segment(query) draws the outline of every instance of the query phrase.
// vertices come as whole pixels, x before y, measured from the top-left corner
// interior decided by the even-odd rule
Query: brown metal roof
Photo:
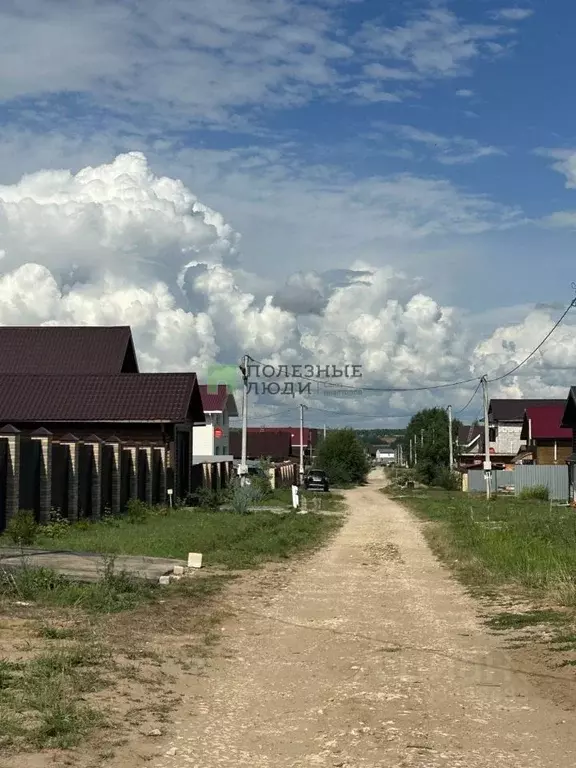
[[[101,327],[83,326],[0,326],[0,374],[105,374],[138,373],[138,366],[130,326]]]
[[[113,376],[26,375],[0,374],[0,424],[68,422],[142,422],[153,421],[171,423],[202,421],[204,416],[195,373],[164,373],[130,374],[126,373]]]
[[[534,407],[561,405],[565,405],[565,400],[553,399],[491,399],[489,406],[489,413],[494,421],[498,422],[503,421],[508,421],[522,423],[524,419],[524,413],[526,409]]]

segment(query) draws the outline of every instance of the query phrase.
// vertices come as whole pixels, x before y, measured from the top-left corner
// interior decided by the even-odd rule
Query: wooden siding
[[[568,457],[572,452],[572,447],[570,441],[562,440],[557,440],[557,459],[555,463],[554,458],[554,440],[536,440],[536,452],[535,463],[539,465],[552,465],[554,464],[563,465]]]

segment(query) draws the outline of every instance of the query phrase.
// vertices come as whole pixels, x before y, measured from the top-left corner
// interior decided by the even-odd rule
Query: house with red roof
[[[200,392],[205,418],[205,425],[195,426],[193,432],[194,457],[230,456],[230,418],[237,417],[238,413],[235,398],[226,385],[221,384],[217,386],[200,385]]]
[[[567,459],[572,452],[572,429],[562,425],[565,409],[565,404],[555,404],[533,406],[526,408],[520,437],[526,446],[526,453],[531,457],[532,463],[539,465],[565,465]]]

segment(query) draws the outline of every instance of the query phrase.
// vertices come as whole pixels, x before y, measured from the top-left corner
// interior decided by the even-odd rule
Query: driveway
[[[328,546],[310,558],[294,565],[286,580],[263,593],[257,589],[236,593],[231,603],[233,614],[223,625],[223,651],[176,717],[174,737],[162,748],[164,755],[149,762],[155,768],[291,768],[312,766],[458,768],[564,768],[575,763],[576,727],[573,718],[539,693],[531,676],[513,668],[511,660],[477,618],[477,606],[429,551],[418,524],[404,508],[377,492],[383,481],[375,479],[368,486],[345,493],[352,512],[343,528]]]

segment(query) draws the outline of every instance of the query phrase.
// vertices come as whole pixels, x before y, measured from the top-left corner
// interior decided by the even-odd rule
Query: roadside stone
[[[174,566],[173,573],[174,576],[183,576],[185,572],[184,566],[180,566],[176,565],[178,566]]]
[[[159,577],[159,584],[162,585],[169,585],[170,583],[170,576],[166,575]]]
[[[161,730],[157,728],[156,728],[147,732],[145,735],[151,737],[160,737],[163,735]]]
[[[175,747],[171,747],[165,754],[165,756],[170,757],[175,756],[177,753],[177,748]]]
[[[189,553],[188,558],[188,568],[202,568],[202,554],[198,553]]]

